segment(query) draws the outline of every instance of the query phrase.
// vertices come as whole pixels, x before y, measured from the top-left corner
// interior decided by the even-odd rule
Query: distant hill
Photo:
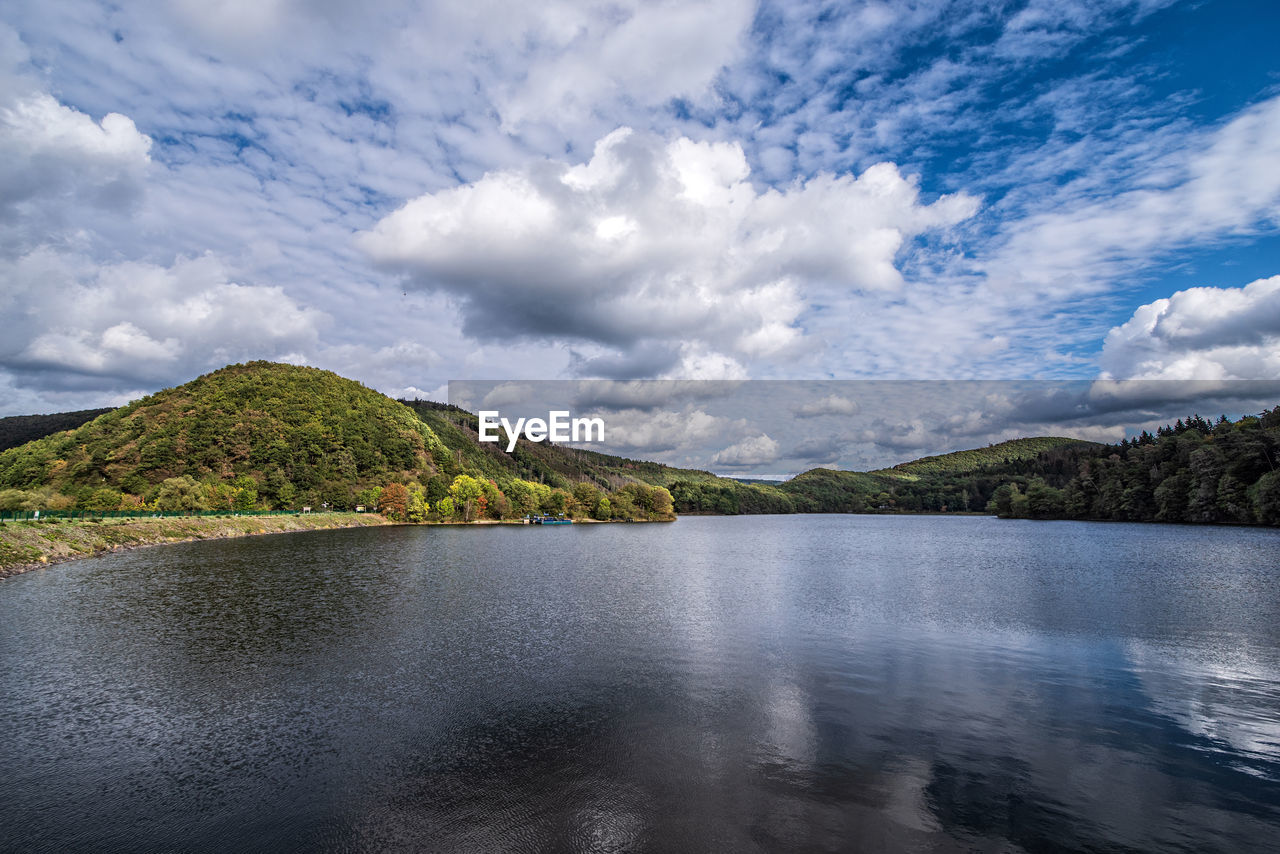
[[[32,415],[12,416],[0,418],[0,452],[62,431],[73,430],[96,417],[110,411],[109,407],[43,415]]]
[[[1036,458],[1042,453],[1066,445],[1093,445],[1096,449],[1103,446],[1076,439],[1061,437],[1035,437],[1010,440],[982,448],[965,450],[939,455],[925,457],[875,472],[883,475],[914,478],[931,475],[964,473]]]

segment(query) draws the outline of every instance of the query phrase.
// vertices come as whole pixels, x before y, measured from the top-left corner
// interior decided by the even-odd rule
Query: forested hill
[[[910,477],[969,473],[1035,459],[1041,454],[1066,445],[1086,445],[1091,444],[1076,439],[1061,437],[1034,437],[1006,441],[983,448],[959,451],[941,455],[925,457],[881,470],[877,473]]]
[[[625,474],[625,461],[618,461],[621,474],[612,478],[603,473],[570,479],[567,463],[527,465],[522,469],[500,466],[472,439],[451,426],[443,439],[410,408],[356,382],[319,369],[264,362],[230,366],[108,412],[82,425],[0,453],[0,509],[172,510],[291,509],[305,505],[338,509],[378,505],[400,518],[503,518],[535,511],[610,518],[671,518],[669,493]]]
[[[1223,417],[1213,423],[1195,415],[1174,424],[1072,460],[1071,465],[1059,467],[1032,466],[1014,474],[994,492],[991,509],[1003,516],[1021,517],[1234,524],[1280,524],[1280,406],[1233,422]]]
[[[814,469],[780,484],[678,481],[670,486],[679,513],[899,512],[988,512],[1010,517],[1237,524],[1280,525],[1280,411],[1279,407],[1233,422],[1224,418],[1212,423],[1196,415],[1112,446],[1053,437],[1019,440],[974,450],[930,457],[870,473]]]
[[[1079,456],[1100,451],[1104,446],[1062,437],[1039,437],[1007,441],[987,447],[931,456],[872,472],[858,472],[821,468],[807,471],[787,481],[773,484],[735,481],[676,481],[670,487],[679,513],[749,513],[837,512],[846,513],[913,512],[985,512],[997,488],[1026,471],[1046,469],[1056,472],[1071,470]]]

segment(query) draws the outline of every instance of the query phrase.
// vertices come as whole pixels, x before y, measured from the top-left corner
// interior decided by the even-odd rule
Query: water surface
[[[186,544],[91,559],[17,576],[0,587],[0,851],[1273,851],[1280,827],[1280,531],[942,517],[797,516],[683,519],[673,525],[358,529]]]

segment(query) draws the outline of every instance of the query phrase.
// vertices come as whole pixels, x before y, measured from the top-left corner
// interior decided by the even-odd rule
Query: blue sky
[[[1047,2],[751,2],[468,4],[291,0],[107,4],[85,0],[16,1],[0,13],[0,415],[115,404],[235,361],[262,358],[320,365],[394,395],[442,397],[448,379],[546,378],[779,379],[1280,379],[1280,64],[1274,59],[1280,12],[1275,3],[1070,0]]]

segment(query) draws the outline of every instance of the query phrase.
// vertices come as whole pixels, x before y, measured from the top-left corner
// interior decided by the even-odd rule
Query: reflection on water
[[[690,518],[668,526],[577,526],[566,529],[366,529],[191,544],[85,560],[0,583],[0,850],[593,851],[1264,851],[1280,836],[1280,535],[1273,531],[1006,521],[973,518],[825,517]]]

